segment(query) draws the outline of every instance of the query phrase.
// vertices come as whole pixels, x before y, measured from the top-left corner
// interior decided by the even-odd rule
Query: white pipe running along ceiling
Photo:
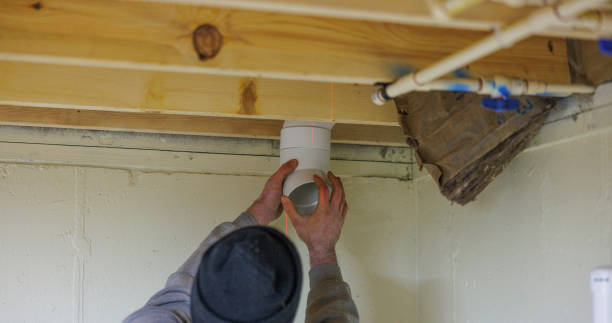
[[[392,83],[378,89],[372,94],[372,101],[378,105],[383,105],[386,101],[403,94],[414,91],[439,78],[472,62],[488,55],[502,48],[510,47],[517,42],[545,29],[553,23],[564,24],[571,24],[574,17],[586,11],[610,2],[610,0],[572,0],[555,5],[539,9],[529,16],[479,41],[465,49],[455,53],[419,71],[404,76]]]

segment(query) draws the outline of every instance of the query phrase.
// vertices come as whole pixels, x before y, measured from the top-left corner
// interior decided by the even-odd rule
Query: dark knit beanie
[[[288,323],[293,321],[299,301],[302,281],[302,269],[300,259],[293,243],[280,232],[269,227],[259,226],[252,226],[237,230],[219,240],[205,252],[192,288],[191,305],[192,320],[197,323],[244,322]]]

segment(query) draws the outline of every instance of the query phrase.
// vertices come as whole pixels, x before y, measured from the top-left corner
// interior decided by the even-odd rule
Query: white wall
[[[422,322],[426,323],[471,322],[590,322],[589,271],[595,266],[612,263],[612,155],[612,105],[600,91],[594,102],[574,101],[554,114],[532,146],[513,161],[476,201],[465,207],[453,205],[443,198],[427,174],[417,172],[409,182],[411,165],[405,151],[371,148],[337,147],[332,167],[344,178],[351,209],[338,248],[344,276],[351,285],[363,322]],[[0,264],[0,322],[114,322],[144,303],[200,242],[214,225],[234,217],[256,197],[268,175],[277,167],[276,145],[253,141],[228,141],[199,138],[37,130],[0,127],[0,253],[4,256]],[[305,257],[305,250],[290,227],[289,234]],[[296,322],[303,321],[306,288]],[[284,218],[273,225],[284,230]]]
[[[162,287],[168,275],[180,265],[215,225],[234,218],[256,198],[268,176],[278,167],[278,159],[266,141],[252,141],[245,148],[241,141],[183,137],[103,134],[92,132],[38,130],[0,127],[0,253],[4,256],[0,266],[0,322],[116,322],[142,305],[151,295]],[[336,147],[336,155],[362,161],[336,160],[331,165],[344,179],[351,209],[338,249],[344,275],[351,285],[364,322],[391,321],[413,322],[416,314],[416,215],[404,212],[414,204],[405,196],[410,196],[410,182],[399,178],[410,176],[411,168],[404,150],[365,149],[351,152],[354,147]],[[299,247],[307,271],[308,260],[302,244],[291,230],[290,236]],[[305,287],[297,322],[303,321],[307,289]],[[273,225],[284,231],[284,218]],[[248,152],[247,156],[234,155],[235,151]]]
[[[587,109],[591,111],[547,124],[529,149],[517,157],[476,201],[464,207],[452,205],[440,195],[434,182],[424,173],[417,174],[414,182],[418,213],[419,322],[591,322],[591,297],[589,289],[589,273],[594,267],[612,263],[612,159],[610,147],[612,143],[612,105],[608,104],[611,92],[599,93],[594,102],[582,102],[552,116],[552,120],[562,118],[569,113]]]

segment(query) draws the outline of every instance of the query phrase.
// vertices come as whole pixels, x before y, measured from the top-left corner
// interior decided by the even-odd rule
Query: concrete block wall
[[[591,296],[589,288],[589,273],[594,267],[612,264],[612,157],[611,153],[612,133],[612,87],[600,89],[594,99],[581,99],[571,100],[552,115],[529,149],[518,156],[490,186],[473,202],[464,207],[452,205],[439,194],[436,185],[426,173],[416,173],[413,185],[413,200],[417,201],[418,245],[418,322],[439,323],[474,322],[591,322]]]
[[[344,178],[351,210],[338,247],[342,269],[352,288],[363,322],[424,322],[428,323],[485,322],[590,322],[589,271],[595,266],[612,263],[612,159],[609,152],[612,141],[612,107],[609,87],[591,100],[570,100],[552,116],[530,148],[519,156],[476,201],[465,207],[453,205],[443,198],[427,174],[411,172],[412,162],[401,152],[339,147],[332,168]],[[0,127],[0,253],[4,256],[0,268],[0,322],[116,322],[146,301],[202,240],[212,227],[234,217],[249,205],[278,164],[274,144],[142,135],[128,136],[104,133],[39,130]],[[307,265],[306,251],[289,224],[289,235],[296,243]],[[304,290],[296,322],[302,322],[307,290]],[[284,231],[283,217],[272,225]]]
[[[252,141],[245,148],[242,141],[184,137],[154,136],[0,127],[0,253],[4,256],[0,266],[0,322],[117,322],[144,303],[163,286],[168,275],[175,271],[199,244],[213,227],[224,221],[232,220],[257,197],[267,178],[279,165],[273,145],[266,141]],[[332,169],[343,177],[351,210],[338,249],[344,275],[350,283],[364,321],[413,322],[416,317],[416,214],[404,212],[414,204],[404,198],[410,195],[411,155],[399,150],[365,148],[352,153],[354,146],[336,146]],[[299,248],[305,272],[309,263],[306,251],[289,224],[289,235]],[[296,321],[303,321],[307,291],[305,287]],[[286,219],[282,218],[272,225],[284,232]]]

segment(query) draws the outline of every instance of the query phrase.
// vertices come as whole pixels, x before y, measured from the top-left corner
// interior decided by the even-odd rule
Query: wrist
[[[268,210],[266,206],[258,200],[257,200],[247,209],[247,213],[248,213],[255,218],[260,225],[267,225],[274,220],[273,218],[268,215],[273,211]]]
[[[310,267],[312,268],[318,265],[323,264],[337,264],[337,258],[335,248],[330,248],[310,247],[309,245],[308,249],[310,261]]]

